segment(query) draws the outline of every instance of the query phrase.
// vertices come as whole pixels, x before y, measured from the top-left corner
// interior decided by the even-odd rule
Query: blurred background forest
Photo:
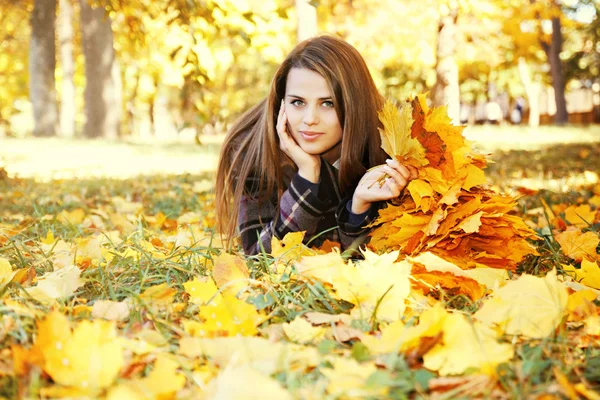
[[[365,0],[139,0],[0,0],[0,137],[141,138],[152,140],[223,133],[234,118],[265,95],[276,67],[299,40],[324,31],[345,38],[362,52],[383,95],[399,98],[429,90],[434,104],[449,104],[449,114],[457,121],[471,125],[482,123],[521,124],[588,124],[600,122],[600,0],[380,0],[376,2]]]

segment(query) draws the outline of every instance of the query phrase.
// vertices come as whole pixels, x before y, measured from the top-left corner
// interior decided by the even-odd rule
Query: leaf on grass
[[[300,344],[317,343],[323,339],[327,330],[326,328],[316,327],[312,325],[300,316],[299,316],[289,323],[284,323],[282,326],[287,337],[292,341]]]
[[[148,288],[140,295],[140,299],[146,302],[149,306],[154,307],[165,307],[171,304],[176,293],[177,293],[177,289],[171,287],[166,283],[164,283],[159,285],[155,285]]]
[[[405,309],[405,300],[410,291],[409,277],[410,273],[410,264],[406,262],[395,262],[398,256],[398,252],[378,255],[366,249],[364,253],[365,260],[357,264],[356,268],[348,270],[343,279],[332,282],[339,297],[355,305],[353,315],[375,318],[385,321],[394,321],[400,319]]]
[[[251,336],[257,333],[256,325],[261,322],[262,318],[253,305],[249,304],[230,295],[224,295],[219,299],[212,300],[208,305],[201,307],[199,314],[204,320],[198,335],[205,337],[222,336],[234,336],[239,334],[245,336]]]
[[[571,228],[554,236],[556,240],[560,245],[565,255],[580,263],[585,258],[589,260],[594,260],[596,257],[596,248],[600,242],[600,238],[597,233],[590,231],[583,233],[578,228]]]
[[[57,299],[63,299],[72,296],[75,292],[78,289],[86,283],[80,278],[81,270],[76,266],[72,265],[47,274],[38,279],[36,287],[28,288],[25,290],[35,299],[41,302],[50,302]]]
[[[306,256],[294,264],[300,277],[313,278],[333,286],[335,282],[346,279],[344,277],[348,270],[353,269],[351,262],[346,263],[337,250],[329,253],[320,255]]]
[[[465,315],[452,313],[445,318],[442,329],[443,333],[442,342],[436,345],[423,356],[424,365],[427,369],[438,371],[442,376],[462,374],[471,368],[483,373],[493,375],[498,364],[509,361],[513,356],[513,346],[509,343],[498,343],[496,333],[491,329],[478,322],[469,321]]]
[[[225,253],[223,253],[214,259],[214,265],[212,269],[212,275],[218,287],[223,290],[226,285],[226,291],[235,295],[248,286],[249,272],[244,260],[240,257]]]
[[[280,241],[273,235],[271,242],[271,255],[283,262],[286,262],[292,260],[298,260],[304,256],[317,254],[312,250],[303,244],[303,240],[306,232],[290,232]]]
[[[225,337],[208,339],[185,337],[180,340],[179,353],[189,358],[207,357],[216,365],[224,370],[232,361],[237,365],[248,365],[265,374],[269,375],[280,372],[292,365],[300,369],[314,367],[320,363],[321,359],[316,348],[284,342],[278,342],[274,343],[267,339],[256,337]]]
[[[140,399],[153,398],[151,399],[172,398],[174,394],[185,386],[186,378],[182,373],[176,372],[180,365],[168,355],[159,354],[154,364],[154,368],[146,377],[130,380],[111,389],[106,400],[119,400]]]
[[[6,285],[10,282],[11,282],[17,271],[13,271],[10,263],[7,259],[0,257],[0,290]]]
[[[575,280],[582,284],[595,289],[600,289],[600,267],[596,261],[589,261],[585,258],[581,263],[581,269],[576,269],[572,266],[565,266],[564,268],[565,272],[569,272],[573,275]]]
[[[108,387],[113,383],[124,363],[121,345],[117,337],[115,328],[112,322],[97,320],[80,322],[71,331],[71,324],[65,316],[57,311],[53,311],[43,320],[38,323],[38,334],[34,344],[40,349],[44,359],[43,368],[52,378],[57,383],[93,393],[97,390]]]
[[[216,399],[229,399],[234,400],[257,399],[267,399],[290,400],[294,398],[278,381],[266,375],[247,365],[242,365],[224,369],[214,380],[210,382],[207,391],[207,398]]]
[[[597,296],[595,292],[591,290],[580,290],[570,294],[569,294],[567,306],[567,310],[569,314],[568,321],[579,321],[591,315],[596,315],[597,306],[593,303]]]
[[[531,275],[522,275],[516,280],[508,283],[495,291],[492,298],[484,300],[483,305],[479,311],[473,316],[482,323],[498,325],[507,335],[521,335],[533,338],[544,338],[550,336],[558,326],[566,310],[568,296],[566,286],[557,280],[556,270],[552,270],[544,277],[538,277]]]
[[[575,207],[574,205],[567,207],[564,211],[565,215],[565,219],[571,224],[577,227],[582,228],[588,227],[594,223],[596,211],[591,209],[591,206],[588,204],[583,204]]]
[[[321,373],[328,379],[327,392],[331,395],[336,397],[341,396],[345,398],[359,398],[378,395],[381,396],[387,393],[388,388],[371,389],[366,386],[367,380],[377,369],[373,362],[360,363],[352,358],[338,357],[331,357],[330,362],[333,368],[320,368]]]
[[[218,288],[212,280],[206,277],[202,278],[195,277],[193,280],[183,283],[184,288],[186,292],[190,295],[190,301],[195,304],[203,304],[209,301],[218,292]],[[222,295],[219,294],[215,297],[219,297]]]
[[[126,301],[117,302],[108,300],[96,300],[93,306],[91,314],[93,318],[101,318],[112,321],[122,321],[127,319],[131,310],[131,306],[130,302]]]

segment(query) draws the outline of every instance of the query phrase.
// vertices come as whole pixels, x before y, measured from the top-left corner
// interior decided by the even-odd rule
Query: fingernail
[[[390,164],[392,161],[392,159],[387,159],[386,162],[388,164]]]

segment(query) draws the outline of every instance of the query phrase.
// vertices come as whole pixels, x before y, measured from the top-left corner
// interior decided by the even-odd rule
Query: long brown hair
[[[223,145],[217,171],[216,194],[217,228],[230,240],[233,236],[237,225],[238,209],[242,196],[255,196],[260,201],[269,201],[276,192],[280,196],[285,188],[282,179],[282,165],[290,160],[280,151],[276,126],[280,103],[285,96],[286,82],[289,71],[293,68],[304,68],[318,73],[327,81],[343,132],[339,173],[340,188],[345,195],[350,195],[368,168],[384,163],[386,156],[381,147],[381,140],[377,129],[380,125],[377,113],[384,102],[376,87],[364,60],[357,50],[342,39],[329,35],[323,35],[306,40],[297,45],[279,67],[272,80],[268,96],[241,116],[228,132]],[[247,179],[252,177],[256,191],[248,192]]]

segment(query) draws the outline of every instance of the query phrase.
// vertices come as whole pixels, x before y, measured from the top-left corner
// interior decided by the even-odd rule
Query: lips
[[[324,132],[305,131],[301,131],[298,133],[300,133],[304,140],[310,141],[315,140],[324,134]]]

